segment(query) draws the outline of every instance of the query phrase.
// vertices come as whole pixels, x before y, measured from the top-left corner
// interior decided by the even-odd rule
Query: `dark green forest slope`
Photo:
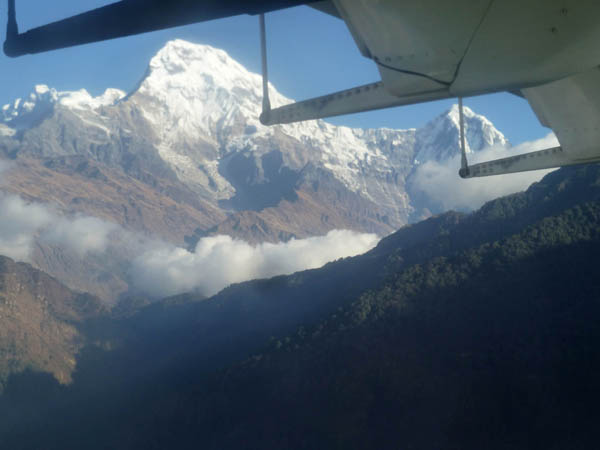
[[[600,265],[600,167],[590,166],[555,171],[523,193],[492,201],[471,215],[449,213],[400,230],[365,255],[329,264],[323,269],[233,286],[205,302],[188,295],[167,300],[130,317],[95,320],[84,329],[92,344],[81,352],[71,386],[59,386],[47,375],[29,372],[10,378],[0,404],[0,441],[12,448],[68,448],[339,449],[368,448],[447,449],[596,448],[600,398]]]

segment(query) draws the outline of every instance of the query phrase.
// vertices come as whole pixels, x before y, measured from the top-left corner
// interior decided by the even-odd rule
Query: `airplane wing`
[[[322,1],[318,1],[311,4],[309,6],[320,11],[330,15],[341,19],[341,16],[339,12],[336,7],[331,0],[324,0]]]
[[[6,55],[15,56],[46,51],[243,14],[261,15],[261,44],[263,56],[263,106],[262,123],[270,125],[287,123],[454,97],[462,104],[463,97],[506,91],[520,95],[527,99],[542,123],[554,130],[561,146],[529,154],[468,166],[464,142],[465,131],[461,124],[462,177],[482,176],[600,161],[600,45],[600,1],[589,0],[372,0],[122,0],[94,10],[20,33],[16,21],[15,0],[9,0],[9,17],[4,48]],[[307,5],[343,20],[362,55],[376,63],[382,81],[271,109],[268,94],[264,13],[300,5]]]
[[[557,147],[468,166],[464,140],[465,129],[461,124],[461,150],[463,155],[460,176],[466,178],[501,174],[596,162],[600,161],[600,48],[597,43],[600,39],[600,2],[589,0],[457,0],[450,2],[442,0],[381,0],[372,2],[361,0],[333,0],[362,54],[376,62],[382,81],[373,85],[384,89],[367,89],[367,85],[280,107],[263,113],[260,120],[266,124],[285,123],[454,97],[460,98],[494,92],[507,91],[523,97],[528,101],[543,125],[553,129],[561,145]]]
[[[19,34],[16,18],[15,0],[9,0],[9,21],[4,49],[7,55],[13,57],[44,52],[84,44],[185,25],[244,14],[254,15],[315,2],[314,0],[123,0],[68,18],[29,30]],[[316,2],[318,6],[327,8],[326,2]]]
[[[345,90],[319,97],[293,103],[265,111],[260,115],[260,121],[265,125],[283,124],[295,122],[336,116],[353,113],[413,104],[449,98],[452,96],[447,88],[436,89],[415,94],[402,96],[395,96],[386,91],[381,82],[377,82]]]
[[[460,172],[461,177],[468,178],[559,167],[564,166],[600,162],[600,67],[591,70],[538,86],[522,89],[521,91],[530,104],[542,125],[552,128],[561,146],[472,165]]]

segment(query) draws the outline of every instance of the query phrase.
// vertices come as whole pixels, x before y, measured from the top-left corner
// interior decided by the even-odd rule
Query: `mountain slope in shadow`
[[[59,387],[40,374],[29,372],[11,378],[0,402],[0,438],[12,448],[215,448],[493,448],[587,448],[595,440],[596,406],[599,400],[600,334],[595,325],[599,317],[600,269],[594,262],[600,249],[600,167],[561,168],[524,192],[490,202],[471,215],[448,213],[397,231],[367,254],[330,263],[321,269],[235,285],[206,300],[186,294],[155,304],[130,317],[89,320],[84,330],[91,344],[81,352],[71,386]]]

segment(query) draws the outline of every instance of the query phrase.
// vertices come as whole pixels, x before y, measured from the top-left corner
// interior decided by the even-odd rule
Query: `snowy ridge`
[[[251,73],[221,50],[180,40],[175,40],[167,43],[150,62],[147,75],[131,98],[139,102],[145,117],[159,130],[161,155],[176,166],[177,172],[193,179],[195,171],[199,180],[205,177],[205,171],[198,168],[209,161],[241,149],[260,150],[266,140],[282,134],[303,144],[320,149],[306,159],[328,169],[351,190],[370,196],[370,183],[362,172],[365,167],[375,165],[381,170],[393,171],[388,162],[389,156],[376,143],[383,139],[391,143],[391,151],[406,151],[412,144],[413,130],[364,130],[332,125],[320,120],[273,127],[262,126],[258,119],[262,102],[262,82],[260,74]],[[292,102],[270,85],[270,96],[274,107]],[[194,151],[200,139],[219,148],[219,155]],[[224,180],[215,180],[218,185],[225,185]]]
[[[377,200],[375,181],[366,173],[375,167],[381,175],[394,173],[397,169],[398,153],[414,154],[414,165],[430,160],[446,160],[455,154],[459,147],[459,122],[457,104],[420,129],[397,130],[391,129],[365,130],[332,125],[321,120],[310,121],[272,127],[263,126],[258,119],[262,102],[262,82],[260,74],[251,73],[222,50],[181,40],[175,40],[167,43],[150,62],[147,75],[133,97],[142,96],[150,101],[140,103],[145,116],[159,130],[161,155],[190,181],[206,179],[206,170],[197,168],[232,152],[247,149],[259,152],[266,141],[282,134],[303,144],[320,150],[306,159],[329,170],[352,191],[361,193],[372,200]],[[509,142],[488,119],[465,107],[465,123],[468,153],[492,146],[509,147]],[[199,138],[219,148],[218,155],[189,150],[197,146]],[[270,85],[270,97],[274,107],[292,102]],[[213,170],[213,182],[227,190],[227,183]]]
[[[125,92],[117,89],[109,88],[100,96],[94,97],[84,89],[76,91],[59,91],[42,84],[34,86],[34,90],[26,99],[18,98],[10,104],[5,104],[2,108],[0,123],[14,129],[26,129],[34,126],[51,113],[56,105],[60,105],[70,109],[89,110],[94,110],[100,107],[113,105],[125,96]]]
[[[40,84],[29,97],[4,106],[0,118],[0,138],[10,138],[16,131],[33,128],[52,115],[55,108],[65,108],[77,119],[75,134],[84,138],[71,152],[82,151],[103,161],[118,161],[123,148],[130,152],[132,139],[143,139],[134,146],[146,155],[154,151],[158,160],[170,168],[180,180],[204,198],[215,203],[233,198],[240,183],[252,185],[268,182],[261,158],[272,152],[280,154],[282,167],[299,174],[305,167],[314,167],[330,174],[348,190],[382,208],[392,224],[404,223],[411,207],[405,184],[415,166],[428,160],[443,161],[457,154],[459,146],[458,113],[456,105],[419,129],[357,129],[332,125],[322,120],[267,127],[258,122],[262,103],[262,80],[260,75],[250,72],[221,49],[174,39],[167,43],[151,60],[145,75],[134,91],[128,94],[116,89],[107,89],[102,95],[94,97],[85,90],[61,92]],[[511,145],[489,120],[465,107],[468,152],[477,151],[490,146],[506,147]],[[292,102],[270,85],[271,104],[275,107]],[[49,149],[40,136],[44,152],[67,152],[61,143]],[[239,167],[229,170],[231,162],[239,164],[243,159],[246,172],[240,174]]]
[[[422,128],[417,131],[417,141],[415,151],[415,165],[428,161],[444,161],[454,156],[460,147],[459,122],[459,114],[458,105],[455,104],[447,111],[432,120]],[[505,148],[510,147],[510,143],[501,132],[497,130],[486,117],[476,114],[469,107],[464,107],[465,133],[467,154],[490,147],[497,146]]]
[[[256,89],[257,81],[240,65],[229,57],[224,51],[213,49],[207,46],[191,44],[185,41],[175,40],[167,43],[150,62],[146,78],[141,83],[138,90],[133,96],[144,96],[151,100],[147,106],[142,103],[142,110],[147,119],[159,129],[162,141],[195,140],[199,136],[214,137],[218,126],[223,126],[231,122],[238,111],[258,125],[256,101],[260,98],[260,90]]]

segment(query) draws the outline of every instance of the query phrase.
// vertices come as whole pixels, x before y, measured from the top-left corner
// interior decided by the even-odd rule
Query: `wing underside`
[[[412,95],[400,97],[390,94],[383,86],[382,82],[377,82],[341,91],[323,96],[289,104],[264,112],[261,116],[261,122],[266,125],[284,124],[307,120],[311,120],[385,108],[407,105],[449,98],[452,96],[447,89],[439,89]]]
[[[572,158],[564,151],[562,147],[555,147],[547,149],[536,151],[510,157],[498,159],[481,163],[470,165],[466,171],[461,169],[460,174],[461,178],[471,178],[522,172],[535,170],[556,168],[564,166],[600,162],[600,155],[581,159]]]
[[[185,25],[244,14],[254,15],[315,2],[312,0],[139,0],[123,0],[71,17],[20,33],[16,21],[15,0],[9,0],[9,24],[4,49],[6,54],[11,57],[37,53],[84,44]]]

